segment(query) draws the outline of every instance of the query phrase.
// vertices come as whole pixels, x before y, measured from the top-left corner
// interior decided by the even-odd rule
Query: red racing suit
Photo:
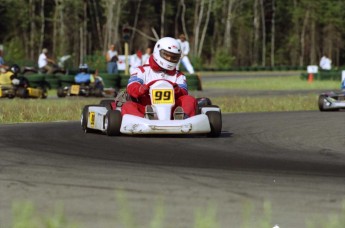
[[[131,97],[135,98],[139,102],[128,101],[123,104],[121,111],[122,115],[129,114],[135,115],[140,117],[144,117],[146,105],[150,105],[151,103],[150,97],[147,89],[144,93],[142,88],[146,86],[146,90],[147,88],[147,84],[156,80],[164,79],[170,81],[174,83],[175,97],[175,105],[172,110],[173,110],[178,106],[182,107],[186,116],[191,117],[195,115],[197,102],[195,98],[189,95],[187,87],[186,78],[184,74],[176,70],[171,70],[171,71],[163,69],[154,61],[153,56],[150,56],[149,63],[142,66],[137,67],[132,73],[127,86],[127,92]]]

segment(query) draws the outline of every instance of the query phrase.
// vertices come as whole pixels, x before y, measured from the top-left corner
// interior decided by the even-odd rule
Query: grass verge
[[[89,104],[98,104],[101,99],[92,98],[74,97],[76,98],[52,99],[18,99],[16,98],[11,100],[5,99],[1,101],[0,112],[0,123],[7,123],[30,122],[40,122],[61,121],[80,120],[81,111],[83,106]]]
[[[216,81],[208,82],[203,83],[203,88],[208,89],[231,89],[254,90],[265,90],[269,91],[278,90],[318,90],[323,89],[327,90],[340,89],[340,82],[334,81],[316,81],[316,80],[311,83],[300,79],[299,76],[276,76],[278,77],[256,78],[231,79],[225,79],[220,81]]]

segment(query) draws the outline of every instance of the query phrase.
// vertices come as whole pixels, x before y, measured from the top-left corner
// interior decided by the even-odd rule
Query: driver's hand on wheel
[[[139,93],[140,95],[144,95],[144,94],[148,93],[149,89],[149,88],[150,87],[145,84],[144,84],[140,86],[139,89]]]

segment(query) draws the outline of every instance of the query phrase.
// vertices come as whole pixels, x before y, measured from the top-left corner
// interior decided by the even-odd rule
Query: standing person
[[[47,48],[43,48],[41,54],[39,56],[38,61],[38,65],[39,69],[41,72],[45,72],[45,70],[47,74],[52,74],[54,69],[50,64],[54,64],[56,62],[52,59],[48,58],[47,53],[48,53],[48,49]]]
[[[130,58],[130,64],[129,62],[130,67],[129,72],[131,76],[132,73],[135,69],[136,68],[142,65],[143,65],[142,57],[142,53],[141,50],[137,50],[136,54],[131,55]]]
[[[142,56],[142,62],[143,64],[147,64],[150,62],[148,62],[149,60],[150,55],[151,57],[152,51],[151,47],[147,47],[145,54]]]
[[[118,53],[115,49],[115,45],[114,44],[110,44],[112,45],[109,45],[109,49],[106,54],[107,70],[108,74],[117,74],[118,72],[118,68],[117,64],[118,58]]]
[[[186,69],[189,73],[190,74],[194,74],[195,72],[193,67],[188,57],[188,56],[190,49],[189,43],[186,39],[185,35],[184,34],[180,34],[179,39],[176,40],[180,43],[180,44],[182,51],[181,59],[177,66],[177,69],[179,69],[179,65],[182,61],[182,63]]]
[[[169,81],[174,84],[175,101],[175,105],[173,108],[173,119],[182,119],[194,116],[196,111],[196,99],[192,96],[188,95],[188,92],[186,78],[182,73],[176,70],[177,63],[179,62],[182,51],[180,45],[175,38],[165,37],[158,40],[154,48],[153,53],[149,59],[149,63],[136,68],[133,72],[129,80],[127,87],[127,92],[131,97],[136,98],[138,102],[128,101],[123,104],[121,111],[122,115],[130,114],[142,117],[146,114],[149,119],[153,118],[152,114],[153,110],[151,104],[149,93],[149,88],[148,84],[151,82],[162,79]]]
[[[331,70],[331,61],[326,54],[324,54],[321,59],[320,62],[320,64],[319,64],[322,70]]]

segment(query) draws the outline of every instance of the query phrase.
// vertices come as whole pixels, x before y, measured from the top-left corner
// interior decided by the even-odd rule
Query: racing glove
[[[150,87],[145,84],[144,84],[139,87],[139,91],[138,91],[140,96],[145,94],[148,93],[149,89],[149,88]]]

